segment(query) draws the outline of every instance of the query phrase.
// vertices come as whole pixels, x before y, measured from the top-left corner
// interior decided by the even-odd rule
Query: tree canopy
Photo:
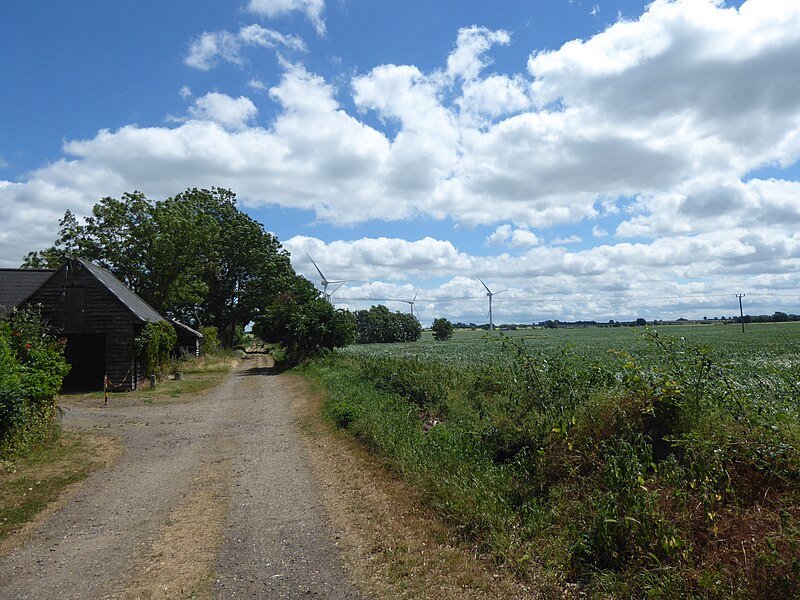
[[[256,320],[253,330],[256,336],[268,343],[281,343],[290,362],[299,362],[329,350],[351,344],[355,338],[355,319],[350,312],[335,308],[328,302],[320,297],[316,289],[305,279],[299,278],[292,288],[278,294],[274,300]]]
[[[126,193],[119,199],[105,197],[94,206],[91,214],[82,223],[68,210],[60,222],[59,236],[53,246],[44,250],[30,253],[24,258],[23,267],[59,268],[66,256],[84,257],[109,270],[149,304],[161,313],[198,326],[211,325],[217,327],[222,343],[229,346],[233,343],[236,328],[254,320],[262,309],[272,303],[276,293],[294,287],[298,278],[291,266],[288,252],[282,249],[279,241],[260,224],[237,208],[235,194],[225,188],[191,189],[162,201],[152,201],[140,192]]]
[[[361,343],[379,343],[410,342],[420,340],[422,329],[416,317],[408,313],[391,312],[388,308],[382,305],[376,305],[367,310],[359,310],[354,313],[357,326],[357,333],[356,342]]]

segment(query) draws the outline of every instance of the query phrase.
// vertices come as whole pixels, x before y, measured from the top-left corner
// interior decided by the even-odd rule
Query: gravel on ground
[[[117,436],[125,450],[112,467],[99,471],[67,493],[59,510],[51,511],[0,555],[0,598],[18,599],[195,598],[298,598],[355,599],[360,597],[342,569],[339,552],[305,454],[292,408],[294,391],[275,373],[268,357],[246,358],[218,388],[184,402],[163,404],[112,396],[108,408],[101,407],[102,400],[66,403],[65,428]]]

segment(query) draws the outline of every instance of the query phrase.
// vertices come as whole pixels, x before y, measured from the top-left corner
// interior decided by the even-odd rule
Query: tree
[[[330,303],[319,297],[318,293],[310,282],[298,276],[292,288],[277,295],[273,303],[256,319],[253,330],[258,337],[268,343],[281,343],[289,360],[293,362],[299,362],[338,347],[343,347],[354,342],[356,328],[355,317],[348,311],[334,308]]]
[[[389,343],[417,341],[421,336],[422,329],[417,318],[408,313],[392,312],[386,307],[382,305],[376,305],[367,310],[360,310],[355,312],[357,330],[356,343]]]
[[[401,341],[406,342],[411,342],[418,341],[421,337],[422,331],[422,327],[415,315],[408,313],[396,313],[400,327]]]
[[[646,326],[647,324],[646,320],[643,318],[637,318],[635,322],[635,325],[638,326]]]
[[[260,309],[270,304],[277,293],[287,287],[295,276],[287,253],[273,235],[265,231],[264,226],[237,209],[235,194],[227,189],[191,189],[163,201],[153,202],[139,192],[127,193],[120,199],[105,197],[93,207],[91,215],[81,224],[69,210],[60,222],[60,235],[53,246],[43,251],[28,253],[22,265],[29,267],[59,267],[67,254],[91,260],[110,271],[159,312],[199,327],[209,325],[217,327],[222,345],[229,347],[234,343],[237,330],[253,320]]]
[[[438,341],[446,341],[452,338],[454,330],[452,323],[447,318],[438,318],[433,321],[432,327],[434,338]]]

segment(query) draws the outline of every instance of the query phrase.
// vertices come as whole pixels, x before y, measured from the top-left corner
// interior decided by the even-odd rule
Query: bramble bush
[[[63,379],[70,369],[63,355],[64,343],[48,333],[45,323],[34,309],[17,310],[0,317],[0,460],[12,460],[57,430],[58,416],[56,397]]]

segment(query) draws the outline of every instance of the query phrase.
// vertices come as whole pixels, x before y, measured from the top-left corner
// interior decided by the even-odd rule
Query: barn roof
[[[55,271],[51,270],[35,269],[0,269],[0,312],[4,308],[9,310],[17,306],[26,299],[42,285]]]
[[[181,329],[187,333],[201,339],[205,336],[200,332],[174,319],[169,319],[170,323],[174,326]]]
[[[78,258],[73,258],[73,260],[79,263],[91,273],[95,277],[137,317],[143,321],[152,322],[166,321],[163,317],[143,300],[118,279],[109,271],[86,260]]]

